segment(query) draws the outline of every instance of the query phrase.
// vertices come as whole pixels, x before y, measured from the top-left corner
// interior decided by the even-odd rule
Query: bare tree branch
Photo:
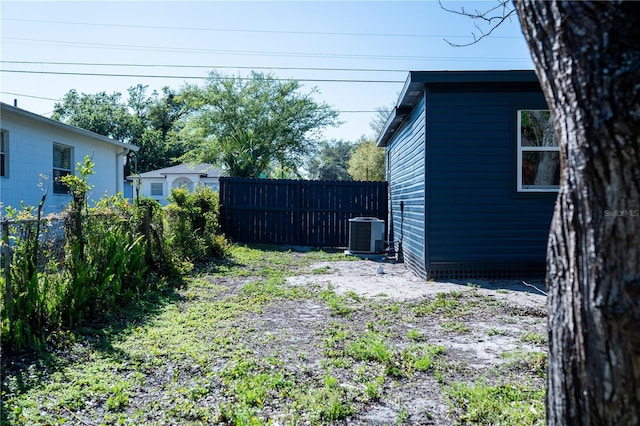
[[[445,38],[444,41],[453,47],[466,47],[477,43],[481,40],[491,35],[495,29],[499,27],[504,22],[511,19],[511,16],[516,12],[511,0],[497,0],[497,5],[485,11],[480,11],[476,9],[472,12],[468,12],[463,6],[459,9],[451,9],[444,6],[442,0],[438,0],[440,7],[445,11],[468,17],[472,19],[481,21],[491,27],[487,30],[483,29],[478,23],[474,24],[479,33],[471,32],[474,41],[460,44],[451,42]]]

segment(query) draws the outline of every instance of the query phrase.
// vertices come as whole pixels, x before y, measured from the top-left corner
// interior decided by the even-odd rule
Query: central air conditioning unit
[[[348,252],[353,253],[382,253],[384,249],[385,222],[376,218],[368,217],[360,217],[349,219],[349,241]]]

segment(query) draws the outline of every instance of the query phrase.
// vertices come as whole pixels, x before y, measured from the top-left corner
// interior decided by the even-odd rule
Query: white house
[[[205,163],[196,164],[194,163],[188,163],[155,170],[128,177],[129,180],[133,181],[134,191],[134,195],[150,197],[157,200],[163,205],[167,205],[167,196],[170,195],[170,189],[184,187],[192,192],[198,185],[210,186],[213,190],[219,190],[219,178],[221,175],[221,170],[213,165]]]
[[[19,208],[22,201],[26,205],[37,206],[42,198],[43,191],[48,191],[43,209],[46,214],[61,211],[71,200],[66,187],[59,182],[59,177],[75,173],[76,164],[83,161],[85,156],[89,156],[94,164],[94,174],[87,178],[88,183],[94,186],[88,195],[88,200],[97,200],[106,195],[114,195],[123,190],[125,181],[124,172],[125,159],[129,151],[138,151],[138,147],[125,143],[8,105],[0,102],[0,133],[1,137],[0,152],[0,201],[3,205],[2,212],[8,206]]]

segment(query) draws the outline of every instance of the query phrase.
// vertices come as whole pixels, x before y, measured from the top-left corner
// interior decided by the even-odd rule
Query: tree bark
[[[640,7],[632,2],[590,2],[515,0],[515,5],[551,112],[560,149],[562,170],[560,190],[553,217],[548,245],[547,266],[549,346],[547,406],[547,424],[553,425],[640,425]]]

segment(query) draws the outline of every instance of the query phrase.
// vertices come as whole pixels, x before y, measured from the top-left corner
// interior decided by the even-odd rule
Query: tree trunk
[[[547,421],[548,425],[640,425],[640,7],[632,2],[590,2],[515,0],[515,5],[551,112],[560,149],[562,169],[561,184],[550,232],[547,264],[549,347]]]

